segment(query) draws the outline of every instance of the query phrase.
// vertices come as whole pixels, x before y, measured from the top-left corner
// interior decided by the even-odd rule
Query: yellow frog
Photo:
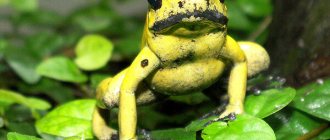
[[[223,0],[148,0],[149,6],[143,35],[142,39],[141,50],[130,66],[111,78],[107,78],[101,82],[97,90],[98,105],[93,115],[93,130],[95,135],[100,139],[109,139],[117,133],[115,129],[108,127],[105,120],[101,115],[102,110],[119,107],[119,136],[121,140],[132,140],[137,139],[136,134],[137,114],[136,105],[151,102],[160,97],[165,97],[160,95],[182,95],[204,90],[216,82],[226,68],[230,68],[230,73],[228,89],[229,102],[225,110],[219,117],[224,117],[231,113],[239,114],[244,112],[243,105],[245,94],[247,77],[255,74],[267,68],[269,64],[269,57],[267,53],[263,48],[256,44],[251,42],[237,42],[227,35],[227,10]]]

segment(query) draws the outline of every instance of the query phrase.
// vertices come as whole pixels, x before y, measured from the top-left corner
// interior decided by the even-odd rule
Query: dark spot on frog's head
[[[148,66],[149,62],[148,63],[148,59],[145,59],[141,61],[141,65],[143,68],[147,66]]]
[[[191,42],[196,42],[196,40],[192,39]]]
[[[221,3],[224,3],[225,0],[220,0]]]
[[[181,1],[179,1],[178,4],[180,8],[183,8],[183,2]]]

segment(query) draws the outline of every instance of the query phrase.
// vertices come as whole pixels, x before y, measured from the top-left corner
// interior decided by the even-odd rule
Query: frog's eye
[[[225,0],[220,0],[221,3],[224,3]]]
[[[155,10],[159,9],[160,7],[161,9],[162,4],[162,0],[148,0],[149,3],[151,7]]]

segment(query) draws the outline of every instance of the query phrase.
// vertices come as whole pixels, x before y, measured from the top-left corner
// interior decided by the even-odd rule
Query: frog
[[[201,91],[217,83],[224,71],[228,70],[229,76],[227,94],[229,98],[228,103],[223,112],[217,117],[221,118],[231,114],[241,114],[245,112],[243,107],[246,91],[247,78],[256,74],[268,68],[270,62],[268,54],[263,47],[253,42],[237,42],[232,37],[227,34],[228,21],[227,8],[225,4],[225,0],[147,0],[148,6],[141,44],[141,50],[129,66],[114,76],[104,79],[99,85],[96,90],[97,108],[94,110],[92,122],[94,135],[99,139],[111,139],[117,136],[123,140],[133,140],[137,139],[136,131],[137,127],[137,105],[147,104],[169,96],[178,96],[193,93],[196,91]],[[118,118],[119,126],[119,130],[112,128],[107,125],[107,118],[104,117],[103,112],[115,108],[119,108]]]

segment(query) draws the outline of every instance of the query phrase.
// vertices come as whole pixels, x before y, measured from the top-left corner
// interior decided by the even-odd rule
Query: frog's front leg
[[[233,66],[230,72],[229,83],[228,87],[229,103],[226,108],[224,112],[220,115],[220,119],[221,118],[230,114],[231,113],[240,114],[244,112],[243,104],[245,96],[246,89],[247,73],[247,64],[246,59],[244,53],[240,48],[236,41],[229,36],[227,36],[227,40],[222,52],[222,55],[233,62]]]
[[[135,93],[137,88],[139,84],[143,80],[153,71],[158,68],[160,64],[160,60],[158,58],[148,47],[144,47],[128,69],[120,89],[119,102],[119,127],[120,131],[119,135],[121,140],[126,140],[137,139],[136,134],[137,113],[136,110],[136,100]]]

